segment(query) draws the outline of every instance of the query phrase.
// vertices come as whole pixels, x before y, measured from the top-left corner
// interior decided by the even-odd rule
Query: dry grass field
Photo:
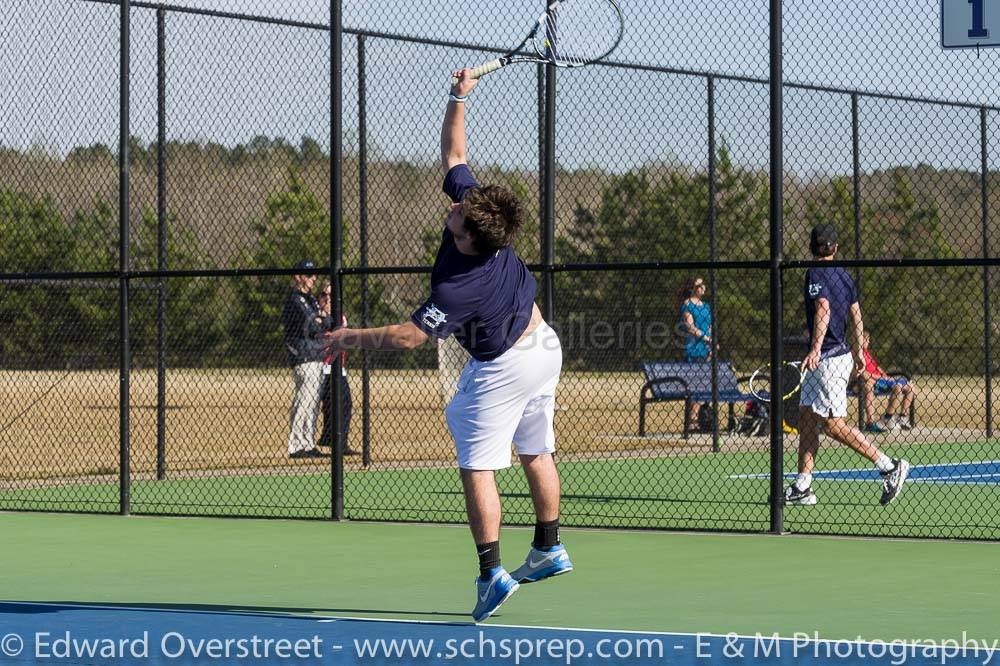
[[[118,463],[119,404],[117,371],[6,372],[0,382],[0,479],[7,481],[117,474]],[[292,390],[291,372],[281,369],[228,369],[224,370],[172,370],[168,372],[166,427],[167,465],[171,472],[277,469],[293,470],[304,463],[286,458],[287,417]],[[558,396],[557,427],[560,451],[574,457],[708,451],[707,437],[697,436],[686,442],[680,438],[682,406],[678,403],[651,406],[648,421],[649,437],[638,438],[638,397],[642,382],[640,373],[564,373]],[[436,371],[372,372],[371,393],[371,458],[373,466],[411,466],[451,464],[453,447],[443,421],[440,381]],[[921,393],[918,404],[919,430],[905,436],[920,441],[975,441],[983,439],[985,390],[981,378],[916,377]],[[131,374],[131,443],[133,472],[144,477],[156,469],[156,396],[155,371],[142,370]],[[355,408],[351,429],[351,447],[361,449],[361,374],[357,370],[350,375]],[[726,436],[726,448],[766,450],[767,439]],[[360,466],[360,459],[350,458],[349,467]]]

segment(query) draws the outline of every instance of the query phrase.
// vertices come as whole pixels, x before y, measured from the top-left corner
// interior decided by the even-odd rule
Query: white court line
[[[922,477],[907,479],[911,481],[938,481],[956,479],[965,479],[991,477],[1000,477],[1000,471],[983,474],[967,474],[955,476],[942,476]]]
[[[948,477],[940,479],[927,479],[923,478],[911,479],[907,479],[908,483],[948,484],[959,485],[983,485],[1000,484],[1000,474],[991,476],[990,480],[975,480],[957,477]]]
[[[993,465],[1000,465],[1000,460],[950,463],[933,463],[911,467],[911,475],[914,469],[933,467],[947,467]],[[828,475],[854,473],[871,471],[871,468],[852,468],[848,469],[814,471],[814,478],[823,479]],[[770,479],[770,474],[757,473],[759,474],[751,474],[729,475],[729,479]],[[944,477],[919,477],[925,479],[969,478],[969,475],[959,475]],[[869,481],[873,479],[828,479],[826,480],[848,480]],[[1000,475],[1000,470],[987,474],[978,476],[985,476]],[[785,473],[782,478],[794,477],[796,473]],[[916,481],[920,479],[910,477],[909,481]],[[816,476],[820,473],[824,476]]]
[[[221,610],[173,608],[158,607],[154,605],[148,606],[112,605],[91,604],[84,602],[65,602],[61,603],[45,602],[4,600],[0,599],[0,605],[38,606],[55,608],[120,611],[137,611],[151,613],[171,613],[221,615],[233,615],[249,617],[257,616],[266,617],[310,618],[310,614],[297,614],[285,612],[271,612],[263,610]],[[178,601],[170,603],[174,605],[179,605]]]

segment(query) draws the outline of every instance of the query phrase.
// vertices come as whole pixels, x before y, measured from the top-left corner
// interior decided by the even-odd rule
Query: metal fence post
[[[165,32],[165,10],[159,7],[156,12],[157,22],[157,271],[167,270],[166,223],[166,199],[165,148],[166,137],[165,118],[166,95]],[[157,415],[156,436],[157,461],[156,466],[157,480],[163,480],[166,476],[166,444],[165,440],[166,404],[166,289],[162,275],[157,282],[157,394],[156,411]]]
[[[366,39],[364,35],[357,36],[358,61],[358,104],[359,142],[358,149],[359,187],[359,227],[360,265],[362,269],[367,269],[369,264],[368,231],[367,138],[366,63]],[[362,350],[362,458],[364,467],[370,466],[370,357],[368,351]],[[362,326],[367,328],[371,325],[369,307],[368,281],[369,277],[367,272],[362,272],[360,289]]]
[[[554,321],[554,301],[555,295],[553,266],[554,262],[555,191],[555,92],[556,78],[554,65],[546,65],[546,80],[545,127],[545,145],[544,199],[542,261],[545,267],[543,293],[543,315],[546,321],[550,322]]]
[[[769,87],[770,145],[769,149],[770,179],[770,286],[771,386],[781,386],[782,338],[782,265],[783,239],[783,110],[782,11],[782,0],[770,0],[770,78]],[[783,532],[783,411],[782,400],[772,400],[770,426],[770,531],[776,533]]]
[[[992,344],[990,267],[984,264],[983,271],[984,350],[986,434],[988,438],[993,438],[992,391]],[[981,193],[982,249],[983,258],[987,259],[990,255],[988,185],[988,149],[987,126],[987,108],[980,108],[981,173],[980,180]]]
[[[716,130],[715,107],[715,78],[710,76],[707,78],[708,144],[708,197],[709,257],[712,266],[709,271],[709,288],[711,296],[711,320],[712,324],[710,349],[711,367],[713,428],[712,451],[717,452],[721,451],[719,432],[718,403],[718,363],[717,342],[718,338],[717,281],[717,273],[714,265],[717,260],[717,249],[716,226],[717,216],[716,203],[717,186],[716,179]]]
[[[331,0],[330,13],[330,71],[331,201],[331,229],[330,260],[333,321],[339,325],[343,310],[342,291],[343,230],[342,173],[343,166],[342,109],[342,41],[343,33],[341,0]],[[333,423],[336,444],[331,456],[332,475],[331,506],[333,519],[340,520],[344,518],[344,468],[343,459],[346,443],[341,435],[344,415],[342,406],[343,392],[340,379],[342,370],[341,354],[335,354],[332,362],[331,383],[334,416]]]
[[[131,508],[130,493],[130,374],[129,319],[129,168],[129,141],[130,35],[130,0],[120,0],[119,25],[119,78],[119,146],[118,165],[119,187],[118,200],[119,214],[119,439],[119,510],[122,515],[129,515]]]
[[[555,189],[555,125],[556,103],[556,68],[554,64],[547,64],[545,68],[544,145],[545,168],[544,173],[544,206],[542,216],[542,262],[544,266],[543,305],[543,317],[550,323],[554,321],[554,303],[555,293],[553,268],[554,264]]]
[[[545,65],[538,63],[536,67],[536,86],[538,157],[538,188],[539,244],[540,252],[539,261],[544,265],[545,247],[546,241],[545,218],[547,205],[546,190],[546,171],[547,159],[546,152],[547,148],[546,135],[546,89],[545,85],[546,69]],[[543,268],[543,281],[545,273]]]
[[[860,259],[862,254],[861,221],[860,165],[859,112],[859,98],[857,93],[851,93],[852,144],[852,201],[854,228],[854,259]],[[857,420],[859,429],[864,429],[864,407],[865,397],[864,392],[859,381],[857,393],[858,397],[858,415]],[[863,302],[863,289],[861,268],[855,268],[855,280],[857,284],[859,299]]]

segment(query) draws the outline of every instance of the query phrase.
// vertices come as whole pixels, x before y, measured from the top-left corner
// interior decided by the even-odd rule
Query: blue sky
[[[297,139],[306,134],[329,146],[328,36],[324,32],[170,13],[167,18],[169,138],[237,144],[259,134]],[[0,92],[0,144],[61,153],[76,145],[115,142],[117,134],[117,8],[75,0],[5,0],[0,9],[2,40]],[[1000,51],[945,51],[939,48],[938,1],[893,0],[879,3],[857,0],[828,3],[785,1],[785,81],[994,104]],[[705,81],[698,77],[626,71],[598,66],[559,74],[558,162],[566,168],[596,167],[619,171],[661,161],[699,167],[707,153]],[[628,33],[614,60],[762,78],[767,76],[767,2],[622,0]],[[421,162],[434,160],[448,70],[456,64],[475,64],[488,54],[378,40],[368,40],[369,147],[379,155]],[[917,162],[971,169],[978,168],[978,114],[974,111],[863,99],[861,106],[862,165],[866,169]],[[345,26],[506,47],[518,42],[543,3],[538,0],[511,0],[503,3],[433,0],[381,3],[344,0]],[[468,107],[473,161],[530,169],[536,165],[535,68],[522,65],[488,77]],[[802,177],[850,170],[850,109],[848,96],[788,90],[786,94],[786,167]],[[767,165],[767,86],[720,82],[717,86],[718,132],[741,164]],[[155,19],[152,10],[135,9],[132,30],[132,133],[151,141],[155,133]],[[329,3],[309,0],[177,0],[176,4],[318,22],[326,22]],[[356,132],[356,42],[346,35],[344,58],[345,122],[350,150]],[[1000,152],[1000,114],[990,114],[990,151]]]

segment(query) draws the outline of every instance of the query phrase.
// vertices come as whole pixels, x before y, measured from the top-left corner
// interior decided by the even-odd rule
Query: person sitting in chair
[[[866,331],[863,336],[863,352],[865,368],[860,378],[861,388],[864,394],[865,431],[870,432],[883,433],[895,430],[911,430],[913,426],[908,417],[909,409],[917,393],[915,386],[903,377],[891,377],[880,367],[870,348],[870,334]],[[873,418],[873,405],[875,393],[890,392],[890,397],[886,410],[879,422]]]

